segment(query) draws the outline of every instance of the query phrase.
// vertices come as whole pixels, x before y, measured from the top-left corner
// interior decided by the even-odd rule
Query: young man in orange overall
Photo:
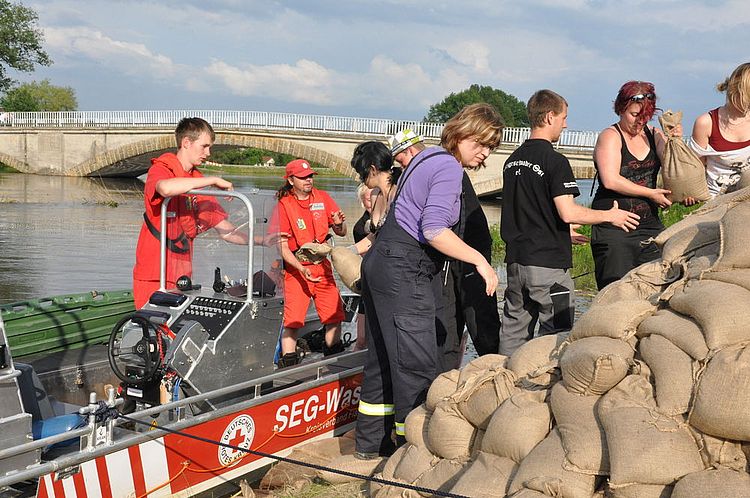
[[[154,292],[159,289],[161,208],[165,198],[173,197],[168,207],[167,234],[168,239],[166,288],[175,288],[177,279],[184,275],[190,277],[192,273],[192,253],[193,239],[199,234],[211,228],[216,229],[222,239],[236,244],[247,244],[247,234],[235,231],[235,227],[227,219],[227,214],[213,197],[190,195],[183,195],[190,190],[213,186],[225,190],[233,190],[233,184],[219,177],[211,176],[204,177],[197,168],[210,154],[210,149],[215,139],[215,133],[209,123],[201,118],[182,118],[177,127],[175,133],[178,149],[176,153],[166,153],[152,160],[144,189],[145,212],[136,250],[136,260],[133,272],[133,292],[136,310],[143,307]]]
[[[309,242],[323,243],[329,236],[329,227],[338,236],[346,236],[345,216],[333,199],[326,193],[313,187],[314,172],[306,160],[297,158],[286,165],[285,184],[277,193],[279,203],[278,210],[281,253],[284,261],[285,274],[284,327],[281,339],[281,356],[278,363],[279,368],[295,365],[301,360],[296,350],[297,331],[303,326],[311,297],[320,318],[326,329],[324,355],[339,353],[344,349],[340,340],[341,324],[345,316],[340,295],[334,279],[331,263],[327,258],[317,263],[302,262],[294,255],[302,245]]]

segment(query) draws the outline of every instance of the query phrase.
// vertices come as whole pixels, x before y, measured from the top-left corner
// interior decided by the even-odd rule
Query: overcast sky
[[[750,4],[745,0],[459,0],[348,0],[299,1],[247,0],[150,0],[24,0],[38,12],[47,50],[55,63],[30,75],[16,75],[20,81],[49,78],[53,84],[74,87],[81,110],[219,109],[273,111],[401,119],[422,119],[431,104],[474,83],[500,88],[524,101],[537,89],[550,88],[562,94],[570,104],[568,124],[571,130],[600,130],[616,120],[611,104],[621,84],[633,78],[655,82],[659,107],[684,110],[686,134],[697,115],[723,103],[725,97],[714,89],[739,64],[750,60]]]

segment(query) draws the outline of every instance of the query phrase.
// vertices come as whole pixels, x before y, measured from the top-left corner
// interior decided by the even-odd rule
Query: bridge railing
[[[204,110],[154,110],[150,111],[78,111],[56,112],[11,112],[0,116],[1,124],[12,127],[41,129],[58,128],[138,128],[173,127],[184,117],[193,116],[205,119],[215,127],[222,127],[253,130],[310,131],[329,133],[389,136],[404,128],[410,128],[427,139],[439,139],[443,129],[442,123],[371,118],[350,117],[253,111]],[[556,147],[589,150],[596,144],[598,132],[564,130]],[[503,145],[518,146],[530,136],[530,128],[509,128],[504,129]]]

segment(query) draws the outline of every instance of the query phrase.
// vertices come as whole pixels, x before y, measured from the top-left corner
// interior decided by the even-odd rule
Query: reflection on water
[[[143,204],[142,194],[143,184],[139,179],[105,179],[43,176],[16,174],[0,174],[0,299],[2,303],[67,293],[128,288],[132,286],[132,271],[135,247],[142,220]],[[316,187],[329,191],[345,213],[350,231],[344,239],[336,239],[339,244],[351,244],[351,228],[363,211],[355,195],[356,182],[347,178],[320,177],[315,180]],[[284,179],[265,176],[229,177],[238,191],[257,189],[273,193],[282,184]],[[496,201],[482,202],[489,224],[497,224],[500,220],[500,203]],[[582,195],[588,193],[589,183],[581,186]]]

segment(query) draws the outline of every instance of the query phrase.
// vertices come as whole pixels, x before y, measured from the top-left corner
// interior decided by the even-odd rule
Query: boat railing
[[[280,389],[264,395],[260,393],[262,385],[288,379],[290,383],[301,378],[305,381],[293,385],[294,392],[303,391],[362,372],[366,351],[358,351],[338,355],[284,369],[255,379],[167,403],[129,414],[128,418],[139,419],[143,418],[150,419],[157,415],[215,399],[224,399],[232,395],[241,395],[252,390],[253,396],[243,401],[176,421],[167,427],[172,430],[180,430],[232,414],[239,411],[289,395],[291,390]],[[104,440],[97,441],[97,431],[101,431],[107,422],[91,424],[86,427],[0,450],[0,460],[48,446],[77,437],[85,437],[98,444],[89,445],[86,450],[76,452],[0,477],[0,488],[74,466],[97,457],[109,454],[140,443],[159,438],[169,433],[156,426],[145,432],[134,432],[117,440],[109,429]],[[110,422],[111,426],[121,426],[129,422],[119,418]],[[90,414],[90,405],[81,409],[81,414]],[[110,399],[107,406],[117,404]]]

